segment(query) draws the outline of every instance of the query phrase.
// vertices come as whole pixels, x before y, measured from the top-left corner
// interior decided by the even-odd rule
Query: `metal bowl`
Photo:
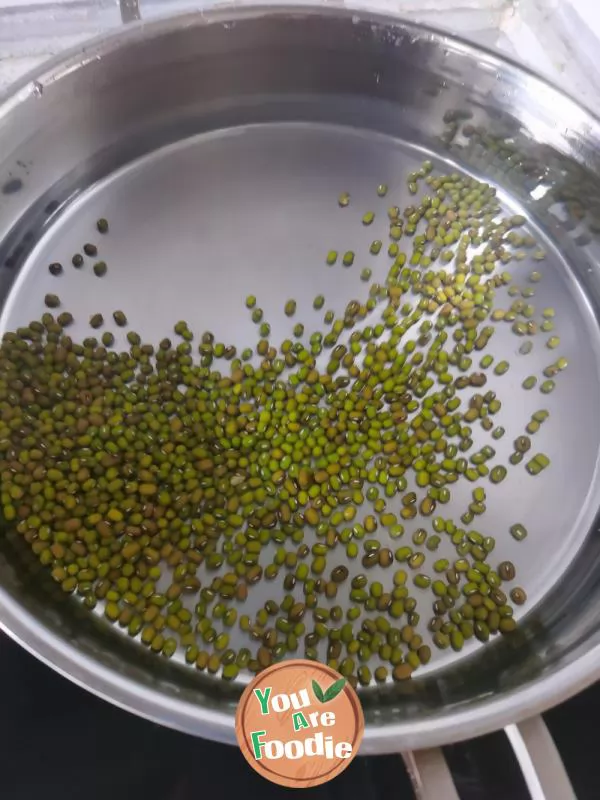
[[[265,285],[289,284],[299,296],[314,297],[306,260],[321,258],[330,231],[324,227],[300,254],[296,245],[308,237],[299,220],[320,221],[326,191],[335,198],[346,180],[354,186],[398,176],[424,155],[497,184],[506,207],[522,209],[548,250],[549,294],[568,320],[568,340],[576,359],[556,409],[559,419],[554,477],[540,492],[513,486],[514,495],[535,521],[537,539],[519,553],[532,602],[522,617],[519,635],[442,660],[407,685],[370,688],[361,694],[367,725],[363,753],[428,747],[485,733],[549,707],[593,682],[599,671],[600,624],[594,607],[600,593],[596,533],[600,332],[596,315],[600,288],[597,236],[600,225],[600,129],[595,117],[558,90],[518,65],[442,33],[392,17],[308,6],[216,10],[127,28],[51,62],[39,75],[22,80],[0,104],[0,294],[4,297],[3,328],[40,314],[40,299],[51,284],[44,265],[54,252],[66,259],[77,245],[77,231],[110,202],[116,224],[114,258],[126,264],[117,284],[90,283],[79,277],[64,285],[64,296],[86,313],[138,299],[132,322],[139,328],[177,305],[176,318],[192,313],[203,296],[206,327],[222,324],[223,302],[210,299],[232,290],[231,262],[260,263],[268,223],[278,232],[266,243],[279,258],[265,261],[260,278]],[[226,742],[234,742],[234,714],[241,687],[225,685],[181,665],[150,656],[138,645],[61,595],[16,538],[6,534],[0,552],[0,620],[3,628],[34,654],[71,679],[121,707],[182,731]],[[198,224],[206,236],[201,256],[186,234]],[[230,314],[226,323],[242,335],[245,323]],[[332,278],[329,293],[344,304],[343,291]],[[282,187],[291,204],[277,212]],[[281,277],[280,260],[293,269]]]

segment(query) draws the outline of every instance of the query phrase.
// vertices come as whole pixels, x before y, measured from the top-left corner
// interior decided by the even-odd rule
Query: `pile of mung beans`
[[[493,421],[503,403],[486,385],[490,371],[499,377],[509,371],[508,361],[495,361],[491,351],[497,326],[509,326],[524,354],[531,350],[533,337],[551,333],[545,343],[551,351],[559,347],[551,309],[536,309],[530,302],[542,273],[533,271],[525,288],[514,286],[505,266],[514,260],[545,258],[519,214],[503,218],[494,187],[458,174],[436,175],[427,160],[406,182],[415,204],[405,209],[389,206],[389,241],[373,240],[368,253],[390,262],[384,284],[371,283],[371,269],[362,269],[366,297],[349,301],[342,316],[324,310],[322,330],[309,332],[295,319],[290,337],[276,345],[256,296],[244,301],[258,332],[258,341],[241,349],[216,340],[210,331],[198,336],[184,320],[174,324],[172,337],[150,344],[129,328],[125,312],[90,317],[90,335],[79,343],[68,334],[74,319],[55,294],[46,294],[43,318],[3,336],[0,355],[0,466],[2,513],[5,525],[19,533],[62,590],[164,657],[178,656],[197,669],[232,681],[244,669],[254,673],[287,656],[324,660],[355,685],[406,680],[432,657],[431,647],[460,651],[467,641],[515,631],[514,607],[527,601],[512,562],[494,560],[495,539],[485,531],[486,497],[512,468],[536,476],[549,466],[549,458],[534,448],[533,437],[549,416],[543,407],[534,413],[525,431],[517,431],[508,464],[499,463],[493,444],[507,432]],[[568,363],[559,357],[541,375],[527,377],[522,389],[547,395]],[[457,482],[472,483],[471,501],[458,520],[443,513]],[[96,259],[98,248],[88,243],[69,265],[49,264],[51,275],[86,267],[85,257]],[[355,252],[325,253],[323,269],[353,269]],[[270,599],[248,614],[257,584],[268,583]],[[110,325],[126,329],[127,349],[118,352]],[[435,554],[442,541],[451,542],[456,558],[441,558]],[[331,213],[343,214],[353,199],[344,191]],[[489,444],[475,448],[474,428],[489,432]],[[302,316],[292,297],[281,311],[290,318]],[[522,542],[528,531],[517,521],[508,534]],[[500,308],[495,295],[507,286],[510,307]],[[109,280],[105,261],[91,266],[96,276]],[[241,649],[231,647],[232,629],[247,642]],[[389,187],[380,183],[373,196],[385,198]],[[376,214],[366,210],[361,224],[370,226]],[[109,234],[108,221],[98,220],[98,233]],[[320,294],[312,305],[320,312],[326,303]]]

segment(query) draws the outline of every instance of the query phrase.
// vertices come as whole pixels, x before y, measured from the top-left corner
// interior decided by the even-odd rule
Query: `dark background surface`
[[[273,800],[299,794],[297,790],[278,788],[254,773],[237,749],[201,740],[160,727],[122,711],[84,691],[43,665],[0,633],[0,797],[4,800],[193,800],[246,797]],[[528,795],[505,734],[499,733],[445,749],[462,800],[527,800]],[[597,755],[596,721],[600,716],[600,683],[547,715],[546,719],[565,762],[579,800],[597,800],[600,796],[600,759]],[[315,800],[341,800],[349,797],[364,800],[412,800],[412,794],[400,755],[355,759],[344,773],[329,784],[302,792]]]

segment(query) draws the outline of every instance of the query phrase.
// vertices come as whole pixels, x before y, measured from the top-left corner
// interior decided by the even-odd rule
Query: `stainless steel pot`
[[[516,636],[437,667],[407,686],[389,686],[362,693],[366,724],[363,753],[427,750],[413,757],[432,767],[423,780],[437,780],[438,756],[428,749],[507,726],[518,751],[520,737],[529,745],[538,769],[529,786],[541,780],[549,796],[566,799],[570,790],[555,761],[538,758],[554,751],[540,720],[513,727],[587,687],[600,673],[600,624],[594,607],[600,596],[597,473],[598,335],[600,194],[600,125],[591,114],[556,88],[517,65],[445,34],[396,19],[363,12],[306,5],[247,9],[228,8],[146,24],[137,23],[49,63],[38,75],[22,80],[0,104],[0,265],[0,292],[7,298],[3,325],[36,308],[27,299],[42,277],[33,277],[31,262],[45,261],[48,235],[57,248],[69,227],[71,208],[81,200],[90,216],[89,187],[155,151],[200,133],[253,124],[303,123],[307,133],[296,132],[297,153],[311,148],[310,127],[331,124],[370,132],[370,141],[402,141],[496,183],[511,202],[521,206],[554,251],[553,269],[569,274],[573,294],[557,283],[553,288],[555,304],[565,306],[582,361],[559,408],[563,427],[555,482],[535,501],[544,539],[522,554],[535,592]],[[3,628],[31,652],[67,677],[123,708],[182,731],[232,744],[233,722],[239,689],[213,682],[178,665],[159,662],[72,603],[54,597],[46,579],[11,537],[4,537],[0,565],[0,620]],[[209,154],[201,163],[210,190],[247,169],[245,185],[257,186],[269,168],[268,152],[278,154],[276,136],[265,150],[237,152],[228,164]],[[138,227],[162,212],[151,186],[141,187],[123,213]],[[197,183],[189,189],[190,160],[173,179],[181,195],[176,216],[192,226]],[[337,194],[342,148],[317,142],[318,155],[339,170],[328,187]],[[380,154],[369,145],[353,163],[356,174],[381,168]],[[92,305],[97,299],[82,283],[70,298]],[[245,197],[236,220],[252,214],[253,198]],[[197,200],[199,212],[210,214],[210,199]],[[221,221],[223,237],[230,236],[234,220]],[[299,162],[280,161],[279,167],[303,171]],[[261,237],[246,230],[250,251]],[[153,261],[150,244],[140,261]],[[127,277],[121,289],[129,292],[133,283]],[[170,291],[168,280],[155,294]],[[447,787],[437,797],[451,797]],[[266,201],[262,187],[257,204]]]

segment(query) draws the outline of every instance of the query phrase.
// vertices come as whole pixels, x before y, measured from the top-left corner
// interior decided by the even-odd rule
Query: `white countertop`
[[[456,32],[477,43],[497,49],[521,60],[559,84],[600,113],[600,64],[596,56],[600,42],[600,4],[595,0],[362,0],[362,5],[419,20]],[[184,0],[116,0],[0,0],[0,90],[5,89],[16,78],[38,66],[44,59],[91,37],[123,25],[123,18],[132,15],[126,10],[138,6],[143,19],[205,7],[212,3]],[[245,4],[251,0],[236,0],[236,6]]]

